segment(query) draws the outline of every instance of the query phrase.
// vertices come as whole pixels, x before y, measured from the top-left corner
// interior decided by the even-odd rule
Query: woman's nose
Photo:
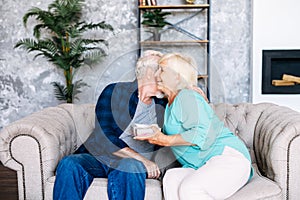
[[[157,82],[161,82],[160,74],[161,74],[160,70],[157,70],[155,74],[155,77]]]

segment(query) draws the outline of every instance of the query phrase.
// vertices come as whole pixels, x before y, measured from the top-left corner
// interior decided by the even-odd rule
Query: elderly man
[[[160,95],[155,78],[155,73],[158,68],[158,62],[162,54],[156,51],[146,51],[142,57],[138,61],[136,67],[136,80],[133,82],[121,82],[108,85],[102,92],[98,100],[96,107],[96,126],[95,130],[87,140],[73,155],[67,156],[61,160],[57,168],[53,195],[53,199],[83,199],[87,190],[94,178],[99,177],[104,178],[108,178],[107,192],[110,199],[143,200],[145,195],[145,178],[157,178],[161,175],[158,165],[150,160],[156,147],[146,142],[134,140],[132,136],[132,125],[137,123],[144,124],[157,124],[162,125],[164,109],[166,102],[164,99],[159,99],[155,96]]]

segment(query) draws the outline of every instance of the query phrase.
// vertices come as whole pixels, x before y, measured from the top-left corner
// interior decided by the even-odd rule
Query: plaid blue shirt
[[[89,152],[95,156],[101,156],[105,155],[111,158],[117,158],[111,154],[127,146],[128,145],[119,138],[120,136],[130,123],[134,116],[138,102],[139,101],[138,96],[137,81],[132,82],[126,82],[114,83],[107,86],[102,92],[98,99],[95,111],[97,120],[95,120],[95,130],[87,140],[84,145]],[[163,119],[164,109],[167,103],[167,99],[158,99],[153,97],[155,101],[156,107],[157,121],[160,127],[162,127]]]

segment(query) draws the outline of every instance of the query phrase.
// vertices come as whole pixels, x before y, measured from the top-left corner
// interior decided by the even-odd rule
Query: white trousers
[[[250,161],[246,159],[244,155],[232,148],[226,146],[222,154],[211,158],[206,164],[197,170],[190,168],[177,168],[169,169],[166,173],[163,180],[163,189],[165,200],[199,200],[226,199],[232,195],[247,183],[251,169]]]

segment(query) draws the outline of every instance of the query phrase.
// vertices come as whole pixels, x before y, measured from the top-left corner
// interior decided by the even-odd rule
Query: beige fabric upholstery
[[[95,178],[93,182],[85,196],[84,200],[96,200],[100,199],[101,200],[108,199],[107,190],[107,179],[103,178]],[[161,182],[153,179],[147,179],[146,182],[146,200],[151,200],[162,199],[162,197]],[[46,187],[47,193],[51,193],[52,194],[55,178],[53,175],[52,177],[47,180]]]
[[[297,199],[300,195],[300,129],[300,113],[287,108],[268,103],[257,104],[243,103],[235,105],[225,104],[212,105],[218,115],[232,131],[244,141],[248,147],[253,160],[253,164],[258,170],[253,179],[229,199],[233,200],[240,199]],[[58,163],[61,158],[74,152],[86,139],[93,130],[95,117],[94,111],[95,106],[91,104],[78,105],[68,104],[63,104],[58,106],[44,109],[15,122],[3,128],[0,133],[0,160],[6,166],[17,171],[18,179],[19,199],[52,199],[52,191],[55,178],[55,170]],[[94,196],[98,199],[107,199],[106,188],[106,179],[95,179],[85,198],[92,200]],[[162,199],[161,183],[156,180],[147,180],[146,187],[146,199]]]

